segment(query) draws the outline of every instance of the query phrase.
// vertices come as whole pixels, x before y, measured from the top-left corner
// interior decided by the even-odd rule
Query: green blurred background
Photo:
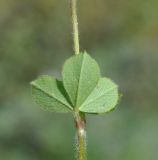
[[[101,68],[103,76],[109,77],[115,81],[119,86],[123,97],[117,109],[113,112],[109,114],[100,116],[92,115],[87,115],[88,147],[88,160],[158,160],[158,51],[158,0],[133,0],[129,1],[125,0],[80,0],[78,8],[79,20],[81,50],[86,50],[96,59]],[[29,82],[37,78],[37,76],[47,74],[61,78],[61,69],[65,59],[73,55],[70,13],[68,0],[0,0],[0,105],[0,160],[74,160],[75,132],[72,114],[59,114],[51,113],[41,110],[34,102],[31,97]]]

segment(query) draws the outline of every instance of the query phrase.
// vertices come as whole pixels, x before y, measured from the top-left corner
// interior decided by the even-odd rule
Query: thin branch
[[[76,8],[77,4],[77,0],[71,0],[71,10],[72,22],[73,36],[74,50],[75,54],[79,54],[80,51],[79,46],[79,36],[78,25],[77,10],[77,6]]]

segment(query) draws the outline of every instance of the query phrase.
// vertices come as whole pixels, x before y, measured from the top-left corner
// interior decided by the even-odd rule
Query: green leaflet
[[[32,93],[33,97],[37,103],[38,104],[44,109],[49,111],[56,112],[68,112],[72,110],[72,108],[69,103],[67,97],[69,96],[67,96],[64,88],[62,82],[59,81],[50,76],[42,76],[42,77],[32,82],[31,81],[32,89]]]
[[[62,74],[63,76],[63,80],[64,86],[69,96],[74,107],[79,108],[95,87],[100,77],[100,71],[98,66],[94,59],[93,59],[86,53],[81,53],[78,55],[76,55],[67,60],[65,64],[64,65]]]
[[[93,91],[82,105],[79,109],[79,110],[83,112],[94,113],[104,113],[108,112],[114,108],[117,103],[118,99],[118,89],[117,85],[110,80],[106,78],[101,78],[98,83],[94,90]]]

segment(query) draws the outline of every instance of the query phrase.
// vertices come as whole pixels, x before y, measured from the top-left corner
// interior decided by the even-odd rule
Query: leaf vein
[[[79,94],[79,90],[81,81],[81,77],[83,68],[84,56],[84,55],[83,53],[82,59],[80,73],[79,74],[79,78],[77,87],[76,100],[75,101],[77,106],[77,102]],[[76,105],[75,107],[77,107]]]

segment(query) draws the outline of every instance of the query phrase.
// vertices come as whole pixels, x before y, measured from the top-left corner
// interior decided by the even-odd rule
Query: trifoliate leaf
[[[79,109],[79,110],[83,112],[94,113],[105,113],[111,110],[116,106],[118,99],[118,89],[117,85],[110,80],[106,78],[101,78],[93,91],[82,105]]]
[[[74,107],[78,107],[81,106],[81,105],[93,90],[97,84],[100,77],[100,71],[98,66],[95,60],[90,57],[87,53],[81,53],[78,55],[76,55],[67,60],[65,64],[64,65],[62,74],[63,76],[63,80],[64,86],[69,96]]]
[[[42,76],[42,77],[32,82],[31,81],[32,89],[32,94],[38,105],[39,104],[43,109],[55,112],[68,112],[72,110],[72,107],[71,107],[67,98],[66,92],[61,81],[59,81],[50,76]]]

